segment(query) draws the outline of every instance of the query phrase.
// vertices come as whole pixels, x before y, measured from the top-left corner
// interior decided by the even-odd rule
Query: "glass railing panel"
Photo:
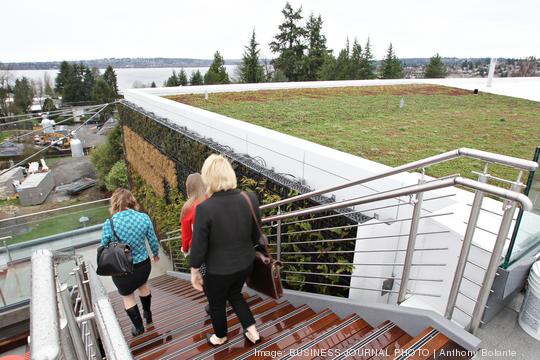
[[[8,242],[8,246],[21,243],[28,241],[47,237],[103,223],[104,220],[109,217],[109,207],[108,200],[105,199],[97,202],[82,204],[72,204],[76,206],[71,206],[39,213],[9,218],[0,220],[0,237],[11,236]]]
[[[533,203],[533,208],[530,212],[521,210],[517,218],[516,229],[513,234],[510,246],[505,260],[504,267],[507,267],[523,256],[531,249],[540,244],[540,170],[535,171],[528,180],[525,192],[529,197]],[[534,161],[539,162],[540,154],[540,147],[538,147],[534,157]]]

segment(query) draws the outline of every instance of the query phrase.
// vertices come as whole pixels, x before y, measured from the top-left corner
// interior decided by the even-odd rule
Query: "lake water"
[[[114,69],[117,75],[118,85],[119,89],[124,89],[136,87],[142,87],[142,85],[149,87],[152,82],[155,82],[158,87],[163,86],[163,84],[172,74],[173,69],[178,73],[180,71],[180,67],[176,68],[120,68]],[[59,71],[55,69],[49,70],[15,70],[11,71],[14,80],[23,76],[33,80],[43,80],[44,74],[47,73],[51,79],[54,86],[54,80]],[[203,75],[208,69],[208,67],[187,67],[189,68],[184,68],[189,78],[194,71],[199,70]],[[236,70],[239,65],[225,65],[227,71],[231,79],[236,78]],[[103,73],[105,69],[100,69],[101,73]]]

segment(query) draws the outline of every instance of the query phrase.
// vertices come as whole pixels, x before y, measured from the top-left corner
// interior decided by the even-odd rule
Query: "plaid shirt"
[[[136,264],[146,260],[149,256],[146,246],[145,237],[148,241],[152,252],[156,257],[159,252],[159,247],[158,240],[154,231],[153,225],[148,215],[131,209],[116,213],[112,217],[114,223],[114,227],[118,242],[130,245],[132,251],[133,263]],[[106,245],[113,241],[113,236],[109,219],[107,219],[103,225],[101,241],[101,245]]]

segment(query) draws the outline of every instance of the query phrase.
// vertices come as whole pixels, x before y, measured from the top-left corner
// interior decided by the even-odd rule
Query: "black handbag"
[[[253,264],[253,268],[251,273],[246,281],[246,285],[252,289],[275,299],[279,299],[283,294],[283,289],[280,274],[281,262],[274,260],[268,247],[268,241],[261,228],[252,203],[247,194],[242,191],[242,195],[248,203],[254,221],[257,225],[260,234],[259,243],[255,246],[256,256]]]
[[[109,220],[113,236],[113,240],[107,245],[98,247],[97,252],[97,267],[96,274],[103,276],[125,276],[133,273],[133,262],[131,249],[129,245],[121,243],[115,232],[112,217]]]

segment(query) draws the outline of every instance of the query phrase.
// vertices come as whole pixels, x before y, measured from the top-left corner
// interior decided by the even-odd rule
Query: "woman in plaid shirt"
[[[139,205],[130,191],[125,189],[116,189],[111,198],[111,217],[104,222],[102,234],[101,245],[107,245],[113,241],[129,245],[132,253],[134,268],[133,273],[125,276],[112,276],[113,281],[123,299],[124,307],[134,326],[132,330],[133,337],[144,333],[144,325],[133,293],[138,289],[147,325],[152,323],[152,315],[150,310],[151,302],[151,294],[147,282],[151,269],[151,261],[146,246],[146,240],[149,244],[152,252],[154,263],[159,261],[159,249],[158,240],[154,231],[153,225],[148,215],[138,211]]]

